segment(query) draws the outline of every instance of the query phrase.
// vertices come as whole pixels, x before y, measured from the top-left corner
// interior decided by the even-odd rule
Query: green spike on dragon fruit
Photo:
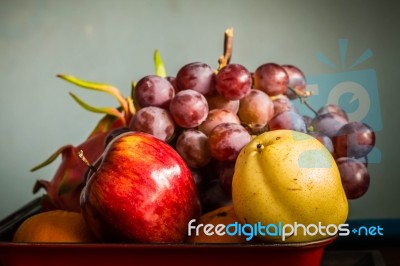
[[[101,156],[104,150],[105,142],[108,135],[112,130],[126,126],[129,122],[136,112],[133,94],[135,82],[131,82],[131,95],[128,97],[124,97],[117,88],[110,85],[83,80],[71,75],[63,74],[59,74],[58,77],[82,88],[110,94],[118,101],[119,107],[96,107],[87,103],[70,91],[70,96],[82,107],[91,112],[105,114],[105,116],[99,121],[86,140],[77,146],[70,145],[66,145],[60,148],[42,163],[31,169],[32,172],[40,169],[50,164],[54,161],[61,155],[61,162],[51,180],[38,179],[33,188],[33,193],[36,193],[43,189],[47,192],[42,196],[42,206],[44,210],[59,209],[74,211],[79,211],[79,204],[81,191],[84,185],[85,177],[88,167],[78,155],[78,151],[83,151],[86,159],[90,162],[96,162]],[[157,49],[154,53],[154,63],[156,75],[164,77],[166,76],[165,66]]]
[[[77,154],[80,150],[84,151],[86,159],[93,162],[100,157],[104,150],[104,146],[105,140],[111,130],[128,125],[127,121],[135,114],[135,109],[130,98],[124,98],[117,89],[109,85],[84,81],[69,75],[57,75],[61,78],[81,87],[89,89],[108,93],[114,96],[122,106],[116,108],[112,107],[94,107],[88,104],[72,93],[69,93],[75,101],[82,107],[87,110],[92,112],[105,114],[105,116],[99,121],[86,140],[76,147],[72,145],[66,145],[60,148],[46,160],[37,166],[31,169],[32,172],[48,165],[61,155],[61,162],[51,180],[38,179],[33,188],[33,193],[37,193],[40,189],[44,189],[46,193],[42,198],[42,206],[44,210],[59,209],[74,211],[78,211],[81,191],[84,185],[84,177],[88,167],[82,161]]]

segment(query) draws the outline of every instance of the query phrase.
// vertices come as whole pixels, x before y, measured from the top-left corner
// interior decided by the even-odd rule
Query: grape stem
[[[228,64],[229,64],[232,54],[232,49],[233,31],[233,27],[229,28],[225,31],[224,44],[224,54],[219,58],[218,63],[219,61],[219,66],[218,70],[222,69],[222,68]]]
[[[315,115],[318,115],[317,111],[307,102],[306,98],[312,95],[310,91],[301,92],[295,88],[288,86],[288,89],[294,93],[300,99],[301,103],[306,105]]]

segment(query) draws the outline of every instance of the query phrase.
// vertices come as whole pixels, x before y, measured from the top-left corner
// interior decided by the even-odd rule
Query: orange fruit
[[[18,228],[13,237],[13,242],[65,242],[63,243],[72,242],[79,242],[83,243],[94,242],[96,241],[86,224],[81,213],[58,210],[53,210],[51,211],[43,212],[32,216],[26,219]]]
[[[233,205],[228,205],[216,209],[202,215],[197,222],[197,224],[210,224],[216,226],[219,224],[223,224],[226,226],[235,222],[239,222],[234,211]],[[219,235],[215,233],[211,235],[206,235],[202,227],[197,235],[195,230],[191,230],[191,235],[187,238],[186,242],[193,243],[242,243],[246,242],[246,236],[242,235],[235,235],[231,236],[227,234]]]

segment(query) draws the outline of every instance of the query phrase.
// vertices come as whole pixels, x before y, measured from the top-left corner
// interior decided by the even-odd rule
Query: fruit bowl
[[[65,243],[56,244],[52,243],[16,243],[10,242],[13,232],[24,219],[40,211],[40,200],[36,199],[7,217],[0,222],[0,265],[52,265],[56,262],[58,266],[67,265],[129,265],[133,263],[137,265],[158,265],[166,262],[171,263],[198,265],[206,265],[211,263],[215,265],[222,265],[228,262],[232,265],[237,265],[255,261],[263,261],[265,265],[320,265],[325,247],[332,243],[336,237],[332,237],[324,240],[291,244],[267,244],[263,243],[241,244],[151,244],[143,244],[97,243],[93,244]]]
[[[228,262],[233,265],[237,265],[252,261],[264,261],[266,265],[305,265],[309,266],[316,265],[320,265],[324,247],[333,241],[333,239],[327,239],[325,240],[306,243],[294,244],[226,244],[222,245],[216,244],[176,244],[168,245],[146,244],[28,244],[19,244],[4,242],[0,242],[0,262],[4,265],[53,265],[56,260],[58,265],[127,265],[133,263],[139,265],[157,265],[167,262],[172,263],[196,265],[204,265],[212,263],[212,265],[221,265]]]

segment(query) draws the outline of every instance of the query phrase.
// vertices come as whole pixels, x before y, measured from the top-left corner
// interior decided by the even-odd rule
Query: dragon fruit
[[[104,150],[105,145],[105,141],[109,133],[114,129],[126,126],[135,112],[132,99],[130,97],[124,98],[117,89],[109,85],[84,81],[68,75],[58,75],[58,77],[84,88],[105,92],[111,94],[117,99],[121,106],[119,108],[107,107],[100,108],[91,106],[83,101],[71,92],[70,94],[77,103],[85,109],[93,112],[107,114],[99,122],[87,139],[78,146],[66,145],[60,148],[45,161],[30,170],[33,172],[51,163],[61,155],[61,162],[54,175],[50,181],[42,179],[37,180],[33,188],[33,193],[37,193],[39,190],[44,189],[46,193],[42,196],[41,202],[43,210],[61,209],[71,211],[80,211],[79,203],[81,191],[84,186],[85,180],[85,174],[88,167],[77,154],[82,150],[86,159],[90,162],[94,162],[100,157]]]
[[[78,146],[66,145],[57,150],[46,162],[51,162],[54,157],[54,159],[61,155],[63,159],[51,181],[43,180],[37,180],[32,191],[36,193],[43,187],[47,193],[42,197],[42,204],[43,208],[48,210],[53,209],[62,209],[72,211],[79,211],[79,202],[80,192],[83,186],[84,181],[84,177],[87,167],[78,156],[78,152],[82,150],[86,151],[84,156],[91,161],[96,161],[103,151],[104,141],[108,133],[104,132],[96,135],[90,138]],[[39,168],[33,168],[33,172]]]
[[[119,103],[119,108],[109,107],[95,107],[88,104],[71,92],[69,94],[80,106],[89,111],[105,115],[98,123],[87,139],[78,146],[66,145],[60,148],[45,161],[30,170],[35,171],[51,163],[60,155],[62,158],[61,163],[50,181],[42,179],[37,180],[33,188],[33,194],[43,189],[47,192],[42,196],[41,202],[43,210],[59,209],[73,211],[80,211],[80,197],[81,191],[85,184],[85,175],[89,168],[87,163],[93,163],[97,161],[104,151],[106,138],[112,130],[119,128],[126,127],[135,113],[136,109],[133,101],[134,89],[135,84],[132,81],[131,96],[123,97],[118,89],[110,85],[87,81],[75,77],[70,75],[60,74],[57,77],[85,89],[103,92],[112,95]],[[159,76],[166,76],[164,64],[158,50],[155,50],[154,57],[155,73]],[[83,151],[86,162],[77,154]]]

